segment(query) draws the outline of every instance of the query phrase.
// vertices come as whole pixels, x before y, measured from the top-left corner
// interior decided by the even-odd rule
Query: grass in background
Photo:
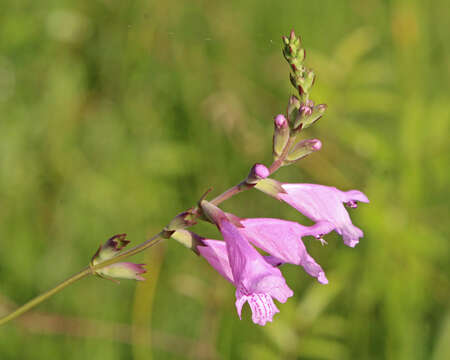
[[[345,247],[336,235],[325,249],[310,241],[306,245],[328,274],[330,285],[318,286],[300,269],[287,266],[286,276],[296,295],[283,305],[273,323],[261,328],[251,323],[248,310],[240,322],[234,310],[234,289],[204,262],[171,241],[140,257],[149,263],[148,283],[138,284],[122,281],[120,286],[94,278],[75,284],[23,318],[0,329],[0,359],[232,359],[444,359],[450,352],[448,236],[448,190],[449,38],[445,2],[401,1],[230,1],[131,1],[41,1],[6,1],[0,15],[0,237],[0,311],[23,302],[86,265],[100,243],[115,233],[126,232],[135,243],[158,231],[176,213],[191,206],[210,185],[217,194],[242,179],[254,162],[270,162],[272,116],[284,111],[290,90],[288,71],[281,54],[281,36],[293,28],[303,37],[309,64],[318,76],[312,98],[329,106],[326,116],[304,136],[321,138],[324,149],[294,166],[282,170],[283,179],[364,190],[372,202],[351,213],[353,220],[367,235],[354,250]],[[303,221],[295,211],[259,193],[248,192],[224,204],[225,209],[243,216],[277,216]],[[201,225],[198,231],[217,237],[212,227]]]

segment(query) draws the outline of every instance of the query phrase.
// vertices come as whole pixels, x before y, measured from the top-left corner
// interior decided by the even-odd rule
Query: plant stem
[[[277,160],[276,160],[270,165],[269,170],[270,174],[272,174],[278,170],[282,165],[288,153],[293,142],[295,141],[296,135],[292,136],[291,136],[286,144],[284,149],[282,153]]]
[[[248,187],[243,186],[245,182],[241,182],[240,184],[236,185],[219,195],[211,201],[209,202],[215,205],[218,205],[224,201],[241,192],[245,190]]]
[[[42,294],[38,296],[21,306],[17,309],[6,316],[0,318],[0,326],[11,320],[16,318],[30,309],[39,304],[69,285],[87,276],[92,274],[91,269],[88,267],[78,273],[70,277],[59,284],[53,288]]]

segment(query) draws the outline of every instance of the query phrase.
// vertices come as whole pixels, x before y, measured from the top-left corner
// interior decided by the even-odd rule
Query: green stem
[[[239,193],[247,189],[249,187],[244,186],[245,182],[246,181],[244,181],[239,184],[234,186],[216,197],[212,200],[209,202],[215,205],[218,205],[226,200]]]
[[[270,165],[269,170],[270,174],[272,174],[278,170],[282,165],[286,157],[287,156],[292,144],[295,140],[296,139],[296,135],[292,135],[294,136],[291,136],[286,144],[282,153],[277,160],[276,160]]]
[[[74,282],[92,274],[91,269],[88,267],[76,274],[65,280],[53,288],[29,301],[17,309],[6,316],[0,318],[0,326],[11,320],[16,318],[30,309],[44,301],[61,290]]]

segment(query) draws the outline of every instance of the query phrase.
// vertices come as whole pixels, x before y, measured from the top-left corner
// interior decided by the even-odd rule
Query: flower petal
[[[246,239],[272,256],[265,259],[274,266],[278,266],[282,263],[289,263],[302,266],[309,275],[318,278],[319,282],[324,283],[328,282],[322,269],[308,253],[302,240],[302,236],[312,235],[317,237],[332,231],[334,228],[333,224],[326,222],[321,222],[309,227],[301,225],[295,222],[287,221],[279,219],[263,218],[242,219],[241,222],[245,227],[239,229]]]
[[[344,243],[352,248],[359,242],[359,238],[363,236],[363,231],[353,225],[349,215],[342,202],[368,201],[367,197],[361,192],[354,190],[343,192],[333,187],[311,184],[283,184],[282,186],[287,194],[280,193],[278,197],[314,221],[327,221],[333,224],[337,233],[343,236]]]
[[[274,315],[279,312],[279,310],[274,303],[271,296],[263,293],[264,294],[253,294],[249,296],[244,295],[240,297],[236,300],[236,306],[240,319],[242,307],[245,302],[249,303],[252,313],[252,321],[256,324],[263,326],[268,322],[272,322]]]
[[[240,317],[243,304],[248,301],[252,309],[254,322],[263,326],[267,321],[271,321],[273,316],[278,310],[273,302],[272,297],[284,303],[294,292],[288,287],[284,278],[279,269],[268,263],[264,258],[242,235],[232,220],[220,209],[207,201],[203,200],[201,206],[204,213],[209,219],[215,223],[222,234],[225,241],[226,253],[220,241],[204,240],[205,247],[199,246],[199,251],[226,279],[231,280],[236,287],[236,308]],[[226,260],[225,253],[228,255]]]
[[[252,247],[248,241],[244,239],[236,227],[226,220],[220,223],[220,229],[225,240],[231,269],[233,275],[234,283],[240,295],[250,295],[256,293],[265,293],[275,298],[281,302],[285,302],[287,298],[293,295],[292,290],[287,286],[284,278],[279,269],[272,266]]]
[[[226,245],[224,241],[206,239],[202,241],[205,246],[198,246],[199,254],[204,257],[214,269],[220,273],[224,278],[233,283],[233,277],[230,266],[226,249]]]

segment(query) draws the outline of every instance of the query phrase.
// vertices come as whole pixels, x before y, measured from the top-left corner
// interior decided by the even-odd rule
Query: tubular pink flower
[[[224,238],[225,242],[210,240],[202,241],[207,246],[199,246],[198,249],[201,255],[224,277],[236,286],[236,309],[240,318],[243,305],[248,302],[252,311],[252,318],[253,322],[262,326],[272,321],[273,316],[280,311],[273,302],[273,298],[284,304],[289,297],[293,295],[293,291],[288,287],[279,269],[269,264],[241,234],[237,228],[224,215],[215,219],[216,223]]]
[[[333,224],[335,230],[338,234],[342,235],[344,243],[352,248],[359,242],[359,238],[363,236],[362,230],[353,225],[349,215],[343,204],[353,208],[357,206],[356,201],[368,203],[368,198],[361,192],[356,190],[352,190],[345,192],[339,190],[334,187],[312,184],[281,184],[285,193],[280,193],[276,196],[290,205],[315,222],[326,221]]]
[[[322,268],[308,253],[302,239],[303,236],[313,236],[320,239],[325,234],[331,232],[334,228],[333,224],[325,221],[319,222],[312,226],[308,227],[294,222],[277,219],[265,218],[253,218],[249,219],[240,219],[241,222],[244,227],[239,229],[240,233],[249,241],[258,247],[272,255],[265,260],[275,266],[287,263],[302,266],[309,275],[316,277],[319,282],[327,285],[328,281]]]

